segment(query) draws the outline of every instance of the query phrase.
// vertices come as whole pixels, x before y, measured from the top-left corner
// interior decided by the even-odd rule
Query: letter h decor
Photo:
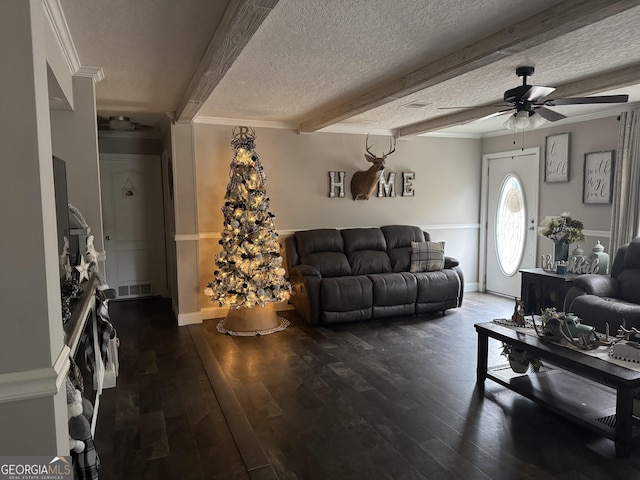
[[[329,198],[341,197],[345,197],[344,188],[345,171],[329,171],[330,182],[329,191]],[[339,180],[336,180],[336,175],[338,176]],[[338,190],[336,194],[336,189]]]

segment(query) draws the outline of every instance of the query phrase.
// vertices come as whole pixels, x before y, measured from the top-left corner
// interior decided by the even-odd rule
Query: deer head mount
[[[370,151],[371,146],[369,146],[368,141],[369,134],[366,138],[366,152],[364,155],[367,161],[373,164],[368,170],[355,172],[351,180],[351,191],[353,196],[353,200],[368,200],[375,189],[378,182],[384,170],[387,157],[395,151],[396,143],[395,137],[390,140],[390,150],[379,157],[378,157]]]

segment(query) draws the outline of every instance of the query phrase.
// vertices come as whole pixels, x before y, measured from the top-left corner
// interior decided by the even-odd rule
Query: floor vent
[[[152,285],[149,283],[143,283],[145,284],[133,285],[129,285],[119,286],[117,289],[117,297],[130,297],[150,295],[152,294]]]
[[[615,414],[595,419],[599,422],[612,429],[615,429],[616,421],[616,416]]]

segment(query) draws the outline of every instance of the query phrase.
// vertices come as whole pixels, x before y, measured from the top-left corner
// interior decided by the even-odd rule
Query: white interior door
[[[101,187],[106,258],[106,274],[108,285],[116,290],[117,298],[133,298],[142,296],[157,295],[166,296],[166,264],[162,202],[161,165],[159,156],[100,155]]]
[[[483,158],[483,163],[488,171],[486,193],[486,282],[486,291],[509,296],[520,297],[521,279],[520,268],[535,268],[536,260],[538,200],[539,180],[539,148],[488,155]]]

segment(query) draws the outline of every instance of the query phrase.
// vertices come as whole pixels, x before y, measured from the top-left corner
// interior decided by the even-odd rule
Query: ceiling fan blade
[[[535,109],[535,112],[539,114],[544,118],[547,120],[552,122],[567,118],[566,116],[544,107],[540,107]]]
[[[465,123],[466,125],[489,119],[503,114],[511,111],[515,109],[511,108],[508,108],[503,110],[489,114],[479,118]]]
[[[512,108],[512,105],[505,103],[499,103],[501,104],[482,105],[480,108],[478,105],[472,106],[466,106],[446,107],[439,107],[436,109],[464,109],[485,108]]]
[[[551,99],[544,102],[544,106],[572,105],[577,104],[588,104],[611,103],[624,103],[628,102],[628,95],[609,95],[589,97],[579,97],[567,98]]]
[[[556,89],[552,87],[536,86],[531,86],[529,90],[524,94],[522,96],[522,100],[526,101],[535,102],[550,94]]]

